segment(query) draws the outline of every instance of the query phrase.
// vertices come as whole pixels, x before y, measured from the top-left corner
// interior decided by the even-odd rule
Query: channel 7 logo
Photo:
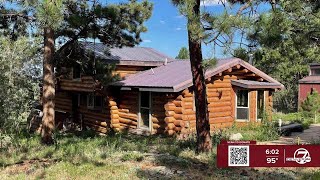
[[[294,154],[294,157],[286,158],[286,161],[294,161],[298,163],[299,164],[305,164],[311,162],[311,157],[309,151],[304,148],[300,148],[296,150]]]

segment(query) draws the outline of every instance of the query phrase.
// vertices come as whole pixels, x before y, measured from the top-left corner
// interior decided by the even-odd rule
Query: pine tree
[[[176,59],[189,59],[190,58],[188,49],[186,47],[182,47],[179,52],[178,57],[177,55]]]
[[[8,20],[15,16],[15,25],[18,17],[22,17],[28,24],[36,25],[34,30],[44,30],[36,32],[38,35],[43,32],[44,40],[43,80],[43,110],[44,112],[43,121],[42,142],[46,144],[53,144],[52,134],[54,129],[54,97],[55,93],[53,68],[55,63],[54,60],[55,46],[54,44],[57,39],[66,45],[76,41],[81,38],[89,38],[98,39],[110,47],[133,46],[141,42],[140,34],[147,30],[144,23],[151,15],[153,5],[146,0],[139,2],[135,0],[131,0],[127,3],[123,3],[115,5],[104,4],[98,1],[82,0],[77,1],[67,0],[41,0],[37,1],[30,0],[18,1],[15,9],[6,9],[5,6],[1,6],[1,11],[5,12],[0,18],[0,28],[6,31],[12,26],[8,26]],[[19,26],[14,26],[14,30],[19,29]],[[12,1],[6,1],[6,3],[12,3]]]
[[[173,3],[181,7],[186,15],[188,23],[188,36],[190,57],[191,69],[193,78],[194,92],[195,96],[196,118],[197,143],[196,152],[206,152],[211,151],[212,147],[210,132],[209,117],[207,103],[206,85],[205,83],[204,70],[202,64],[202,55],[201,44],[202,28],[200,18],[200,0],[188,0],[184,1],[173,1]]]

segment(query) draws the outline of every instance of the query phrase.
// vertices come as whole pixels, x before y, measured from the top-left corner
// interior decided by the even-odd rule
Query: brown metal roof
[[[140,88],[140,90],[171,92],[178,92],[184,89],[193,85],[192,80],[192,76],[191,72],[190,61],[181,60],[177,60],[171,62],[164,66],[164,65],[159,67],[138,73],[130,76],[125,80],[114,83],[115,86],[120,86],[128,88],[132,87],[136,88]],[[261,77],[269,82],[279,84],[283,89],[283,85],[271,77],[254,67],[248,63],[240,59],[236,58],[230,58],[226,59],[219,59],[215,67],[206,71],[205,76],[207,78],[211,77],[230,68],[239,64],[244,67]]]
[[[142,65],[151,66],[156,66],[163,65],[163,64],[167,58],[168,63],[169,62],[173,61],[174,59],[152,48],[146,47],[129,47],[115,48],[111,48],[101,43],[81,42],[80,42],[86,49],[92,51],[98,57],[106,61],[116,63],[122,65],[135,65],[144,66]]]
[[[248,80],[231,80],[231,84],[235,86],[236,86],[248,89],[281,89],[282,87],[283,86],[279,83],[263,82]]]
[[[300,80],[299,81],[300,84],[307,84],[320,83],[320,76],[308,76]]]

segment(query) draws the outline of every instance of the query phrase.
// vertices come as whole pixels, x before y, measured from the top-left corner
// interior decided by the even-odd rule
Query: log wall
[[[126,76],[142,71],[152,68],[152,67],[135,66],[118,65],[117,65],[113,73],[113,75],[114,75],[118,74],[123,80]]]
[[[68,112],[71,113],[72,111],[72,96],[67,92],[57,92],[55,98],[55,110],[58,111]]]
[[[207,88],[208,108],[209,114],[210,128],[212,131],[216,129],[228,127],[232,126],[233,123],[235,118],[235,89],[233,89],[231,84],[231,80],[236,79],[237,79],[237,76],[233,75],[226,75],[222,76],[215,76],[208,80],[207,83]]]
[[[164,133],[166,129],[166,125],[167,125],[165,120],[166,116],[166,112],[165,108],[167,107],[166,103],[168,103],[168,99],[165,93],[158,93],[152,92],[151,95],[152,100],[151,101],[151,105],[152,109],[151,113],[153,132],[151,133],[160,134]]]
[[[272,115],[273,103],[273,99],[272,97],[273,91],[266,91],[265,94],[265,103],[267,116],[269,121],[273,120],[272,119]]]
[[[136,129],[138,124],[138,110],[139,95],[137,91],[121,91],[117,99],[110,99],[109,102],[111,121],[111,126],[114,130],[118,131]]]
[[[110,119],[110,113],[109,106],[107,106],[107,99],[103,98],[105,99],[103,101],[104,105],[101,110],[94,110],[88,109],[86,105],[80,105],[77,110],[79,117],[82,116],[82,122],[84,126],[87,126],[96,131],[100,133],[107,133],[110,127],[111,120]]]

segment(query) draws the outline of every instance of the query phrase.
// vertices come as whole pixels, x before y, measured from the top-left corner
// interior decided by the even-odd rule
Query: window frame
[[[92,93],[89,93],[87,96],[87,109],[94,110],[102,110],[103,108],[103,103],[104,105],[103,100],[103,96],[97,96]],[[97,106],[96,103],[96,98],[100,98],[101,102],[101,106]],[[92,106],[89,102],[92,100],[93,104],[92,102]],[[90,101],[90,98],[94,98],[92,99]]]
[[[250,120],[250,91],[247,89],[236,89],[235,94],[235,121],[240,122],[249,122]],[[248,93],[248,98],[247,102],[248,100],[247,105],[248,103],[247,107],[238,107],[238,91],[242,91],[240,90],[245,91],[249,92]],[[240,108],[244,108],[242,109],[247,108],[248,110],[248,119],[238,119],[237,116],[237,109]]]
[[[145,109],[149,110],[149,127],[147,127],[147,130],[151,132],[153,131],[152,113],[152,92],[148,91],[143,91],[144,92],[148,92],[149,98],[149,107],[142,107],[141,104],[141,93],[142,91],[139,91],[139,96],[138,105],[139,109],[138,114],[138,119],[137,128],[140,129],[146,129],[146,128],[141,126],[141,119],[142,121],[141,114],[141,109]]]

